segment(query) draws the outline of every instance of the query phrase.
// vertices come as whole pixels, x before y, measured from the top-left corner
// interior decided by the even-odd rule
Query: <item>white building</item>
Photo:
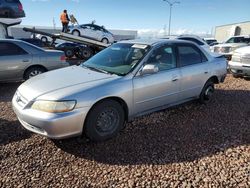
[[[218,26],[215,29],[215,38],[220,42],[222,42],[226,40],[230,37],[232,36],[243,35],[250,35],[250,21],[245,21],[247,22],[243,22],[230,24]]]

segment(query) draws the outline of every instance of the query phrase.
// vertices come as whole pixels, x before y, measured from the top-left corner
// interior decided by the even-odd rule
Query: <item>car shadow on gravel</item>
[[[26,139],[30,138],[32,136],[32,132],[26,130],[22,127],[18,121],[10,121],[0,118],[0,146],[9,144],[10,143],[17,142]]]
[[[11,101],[13,96],[15,93],[15,92],[21,83],[16,82],[14,83],[0,83],[0,102],[7,102]]]
[[[106,164],[123,165],[155,164],[157,165],[192,161],[193,162],[201,158],[210,156],[227,149],[250,144],[250,91],[240,90],[216,90],[213,100],[206,105],[201,105],[195,101],[180,106],[139,118],[128,124],[124,130],[115,138],[102,143],[96,143],[88,142],[87,138],[78,139],[74,138],[58,141],[54,141],[55,145],[64,151],[78,157],[96,161]]]

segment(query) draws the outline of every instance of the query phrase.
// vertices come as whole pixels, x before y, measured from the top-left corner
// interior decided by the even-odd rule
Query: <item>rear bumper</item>
[[[239,62],[235,62],[231,61],[229,63],[229,69],[231,73],[238,76],[249,77],[250,75],[250,64],[243,64]]]

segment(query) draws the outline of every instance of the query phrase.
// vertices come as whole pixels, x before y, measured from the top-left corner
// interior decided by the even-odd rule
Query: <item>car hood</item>
[[[250,46],[246,46],[246,47],[239,48],[236,50],[235,51],[235,52],[245,56],[250,56]]]
[[[61,89],[65,89],[71,87],[77,88],[83,90],[99,83],[101,83],[110,79],[114,79],[120,76],[96,72],[79,66],[72,66],[70,67],[64,68],[44,73],[28,80],[21,85],[18,89],[18,91],[26,100],[30,101],[35,99],[41,96]]]

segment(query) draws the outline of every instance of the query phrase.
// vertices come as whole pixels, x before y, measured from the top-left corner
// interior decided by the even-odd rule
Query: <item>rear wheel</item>
[[[41,37],[41,41],[44,43],[47,43],[48,41],[47,37],[43,37],[45,36]]]
[[[109,44],[109,40],[106,38],[104,38],[100,41],[106,44]]]
[[[200,103],[205,104],[209,101],[210,101],[215,89],[214,88],[214,83],[210,80],[208,80],[204,86],[201,93],[199,97],[199,101]]]
[[[10,10],[6,10],[4,13],[4,17],[7,18],[11,18],[11,14]]]
[[[24,79],[27,80],[33,77],[43,73],[46,72],[46,69],[42,67],[36,66],[37,67],[32,67],[26,70],[24,75]]]
[[[124,111],[121,105],[117,102],[113,100],[106,100],[101,102],[94,106],[92,110],[90,111],[84,126],[84,130],[87,137],[94,141],[103,141],[111,138],[115,136],[121,130],[124,125],[125,120]]]
[[[72,33],[72,35],[76,36],[80,36],[80,32],[78,30],[74,30]]]
[[[94,53],[92,49],[88,47],[86,47],[79,49],[79,50],[78,54],[79,58],[86,59],[88,59],[93,56],[93,52]]]
[[[236,74],[232,74],[233,77],[236,78],[240,78],[240,76]]]
[[[65,52],[65,56],[69,58],[72,58],[74,55],[74,51],[71,49],[66,49]]]

